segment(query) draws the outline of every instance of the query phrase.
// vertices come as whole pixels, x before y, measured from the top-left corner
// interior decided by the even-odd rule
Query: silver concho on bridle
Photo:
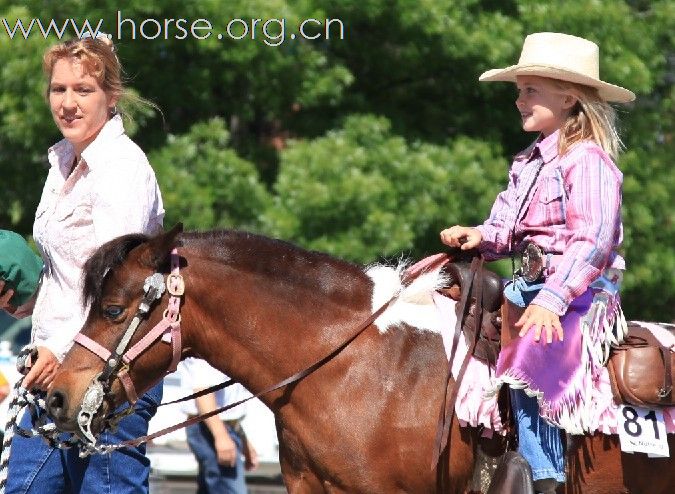
[[[91,422],[96,413],[102,405],[105,394],[102,383],[98,378],[102,375],[99,373],[94,379],[88,388],[83,398],[79,413],[77,419],[81,437],[93,445],[97,442],[91,430]]]
[[[95,445],[96,440],[91,429],[91,424],[93,419],[103,403],[106,393],[110,388],[110,384],[120,366],[121,358],[124,353],[141,321],[148,313],[153,303],[161,298],[165,290],[164,276],[159,273],[155,273],[146,278],[143,286],[144,294],[134,317],[116,346],[115,353],[106,363],[103,371],[95,376],[85,393],[78,413],[77,420],[79,431],[78,435],[88,444]],[[119,415],[125,415],[130,412],[132,407],[127,410]],[[116,417],[112,417],[110,421],[115,421]]]

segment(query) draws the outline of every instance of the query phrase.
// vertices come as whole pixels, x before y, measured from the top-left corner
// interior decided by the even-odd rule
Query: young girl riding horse
[[[585,39],[560,33],[535,33],[525,39],[518,65],[487,71],[478,80],[515,82],[518,90],[516,102],[524,131],[540,133],[535,142],[517,155],[510,169],[508,188],[498,195],[488,219],[483,224],[473,228],[456,225],[441,232],[441,240],[448,245],[465,249],[478,248],[484,258],[490,260],[511,256],[522,256],[522,266],[505,289],[505,297],[514,305],[527,308],[514,325],[519,332],[501,351],[496,372],[498,384],[509,383],[519,439],[519,451],[531,465],[536,492],[554,493],[557,483],[565,481],[564,448],[559,428],[575,434],[594,430],[598,413],[589,394],[603,364],[602,349],[617,334],[623,321],[617,294],[625,263],[617,251],[622,239],[621,204],[622,175],[614,162],[622,145],[615,126],[615,112],[608,102],[630,103],[636,97],[631,91],[599,80],[599,46]]]

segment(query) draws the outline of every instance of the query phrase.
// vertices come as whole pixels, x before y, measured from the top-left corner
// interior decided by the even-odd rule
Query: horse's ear
[[[169,255],[178,242],[177,237],[183,230],[183,224],[179,222],[170,230],[154,237],[145,244],[145,250],[140,259],[140,263],[155,270],[159,270],[161,266],[167,262]]]

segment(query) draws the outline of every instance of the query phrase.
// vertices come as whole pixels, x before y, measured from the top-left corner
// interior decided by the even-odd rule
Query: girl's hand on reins
[[[516,328],[521,328],[519,335],[521,337],[525,336],[531,328],[535,328],[534,341],[539,342],[542,332],[545,331],[545,343],[552,343],[553,339],[553,333],[557,334],[559,340],[563,342],[563,329],[558,315],[551,311],[543,307],[531,303],[520,318],[515,324]]]
[[[456,225],[440,232],[441,241],[445,244],[452,247],[459,247],[463,250],[469,250],[478,247],[478,246],[482,240],[482,234],[478,229]]]
[[[40,346],[38,349],[38,357],[32,365],[28,373],[23,379],[23,387],[27,389],[37,388],[46,391],[51,384],[60,365],[59,361],[53,353],[46,347]]]

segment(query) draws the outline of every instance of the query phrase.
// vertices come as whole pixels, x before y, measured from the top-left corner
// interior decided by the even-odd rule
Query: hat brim
[[[525,65],[514,65],[506,68],[489,70],[485,72],[479,77],[479,81],[484,82],[498,81],[509,82],[516,82],[516,77],[520,75],[527,75],[545,77],[590,86],[598,89],[599,96],[604,100],[610,102],[627,103],[635,100],[635,94],[631,91],[622,87],[611,84],[592,77],[550,65],[529,64]]]

